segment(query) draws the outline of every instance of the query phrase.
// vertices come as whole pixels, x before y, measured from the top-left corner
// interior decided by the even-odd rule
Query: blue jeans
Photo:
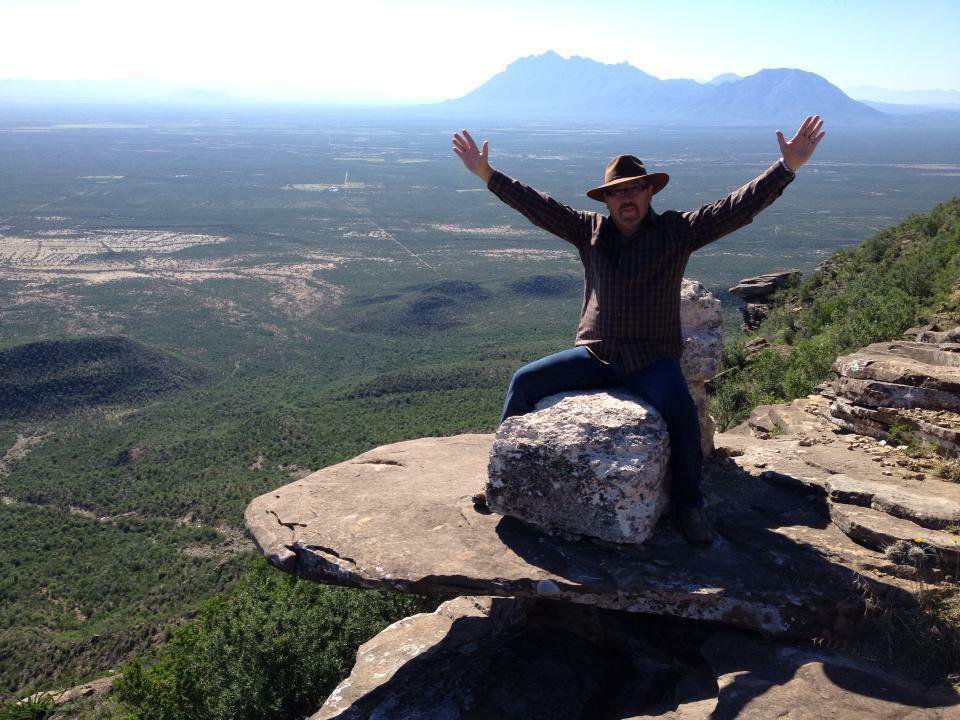
[[[656,409],[665,420],[670,437],[672,478],[671,499],[680,509],[702,505],[701,478],[702,457],[699,422],[696,408],[676,358],[663,358],[631,374],[625,374],[614,364],[604,364],[582,346],[577,347],[542,358],[524,366],[515,372],[507,392],[502,419],[531,412],[539,399],[560,392],[578,390],[592,390],[619,386],[642,398]]]

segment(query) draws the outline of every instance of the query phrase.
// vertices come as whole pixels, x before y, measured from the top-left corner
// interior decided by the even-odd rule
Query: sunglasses
[[[606,192],[606,196],[611,198],[622,199],[643,193],[650,186],[644,183],[626,186],[609,190]]]

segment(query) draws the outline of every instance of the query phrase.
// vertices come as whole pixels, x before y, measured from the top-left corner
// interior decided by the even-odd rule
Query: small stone
[[[813,445],[813,443],[811,440],[804,438],[799,441],[799,446],[804,447],[809,447]]]
[[[893,476],[893,472],[889,471],[882,471],[882,475],[885,476]]]

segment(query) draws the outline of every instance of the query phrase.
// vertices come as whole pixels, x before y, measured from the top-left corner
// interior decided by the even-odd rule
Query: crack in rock
[[[399,461],[389,459],[377,458],[373,458],[373,459],[358,461],[354,463],[357,464],[388,465],[393,466],[406,467],[403,463]]]
[[[269,509],[269,513],[274,516],[278,524],[291,530],[295,530],[296,527],[307,527],[307,524],[303,523],[295,522],[286,522],[281,520],[275,511]]]

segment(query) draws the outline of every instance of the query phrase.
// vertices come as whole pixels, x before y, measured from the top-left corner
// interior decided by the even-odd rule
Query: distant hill
[[[728,82],[735,82],[743,79],[743,76],[733,73],[723,73],[710,80],[707,84],[716,85],[722,84]]]
[[[202,371],[165,353],[150,348],[123,337],[98,337],[80,339],[34,342],[0,351],[0,420],[53,415],[91,406],[140,403],[166,393],[198,384],[205,377]]]
[[[929,106],[956,106],[960,105],[960,90],[896,90],[871,86],[852,86],[845,89],[848,95],[858,100],[866,102]]]
[[[707,84],[685,79],[660,80],[627,63],[608,65],[583,57],[564,58],[551,51],[544,54],[520,59],[465,96],[431,106],[436,113],[519,119],[559,119],[688,125],[753,125],[794,124],[808,114],[817,113],[829,118],[831,125],[885,125],[889,116],[852,99],[819,75],[795,69],[766,69],[741,79],[722,76]]]

